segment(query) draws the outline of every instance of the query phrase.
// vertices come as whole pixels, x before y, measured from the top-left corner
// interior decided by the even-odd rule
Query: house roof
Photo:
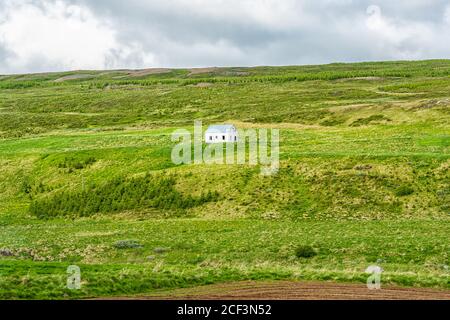
[[[235,129],[234,125],[228,124],[224,124],[220,125],[213,125],[209,126],[206,132],[225,133],[230,130],[231,130]]]

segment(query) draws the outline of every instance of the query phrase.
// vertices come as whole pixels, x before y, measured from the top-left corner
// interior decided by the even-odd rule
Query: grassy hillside
[[[241,279],[326,279],[342,281],[365,281],[364,269],[371,263],[379,263],[385,271],[383,283],[449,288],[450,238],[450,60],[337,64],[323,66],[87,71],[25,75],[0,76],[0,271],[0,298],[59,298],[149,292],[157,289]],[[227,122],[242,128],[280,128],[281,168],[276,176],[262,176],[257,165],[174,165],[171,161],[171,132],[180,128],[191,130],[195,119],[203,120],[204,124]],[[66,269],[71,263],[81,266],[83,284],[81,291],[65,290]],[[309,258],[298,257],[298,248],[307,245],[317,254]]]

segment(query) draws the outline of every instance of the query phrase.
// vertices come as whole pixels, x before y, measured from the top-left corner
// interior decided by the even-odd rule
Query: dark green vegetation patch
[[[179,192],[175,188],[175,179],[168,177],[156,177],[148,174],[143,177],[129,179],[120,177],[100,185],[87,185],[85,190],[62,192],[36,199],[30,204],[30,213],[40,218],[48,218],[60,216],[90,216],[96,213],[112,213],[127,210],[132,210],[148,208],[154,208],[177,211],[186,209],[201,205],[208,202],[217,200],[218,193],[208,192],[198,197],[186,196]]]
[[[317,255],[316,251],[311,246],[301,245],[303,246],[298,246],[295,251],[295,253],[296,257],[301,258],[309,258],[313,257]]]

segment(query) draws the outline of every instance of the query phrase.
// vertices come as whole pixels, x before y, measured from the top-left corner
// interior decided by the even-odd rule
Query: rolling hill
[[[359,63],[312,66],[85,71],[0,76],[0,282],[0,298],[74,298],[149,293],[159,290],[238,280],[298,279],[366,282],[365,267],[375,263],[384,267],[383,283],[449,289],[450,209],[450,60]],[[206,124],[231,123],[240,128],[275,128],[280,130],[280,171],[274,176],[262,176],[258,165],[175,165],[171,160],[171,133],[182,128],[192,131],[196,119]],[[82,284],[80,291],[66,289],[66,270],[69,265],[80,265]],[[310,256],[302,256],[300,248],[307,246],[315,253]]]

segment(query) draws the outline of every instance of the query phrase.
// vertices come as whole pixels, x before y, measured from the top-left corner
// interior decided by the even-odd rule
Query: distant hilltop
[[[389,70],[393,72],[412,74],[417,76],[418,68],[425,72],[424,67],[442,71],[443,73],[448,74],[450,67],[450,60],[446,59],[441,59],[437,60],[401,61],[371,62],[335,63],[320,65],[274,66],[232,67],[210,67],[188,68],[156,68],[134,69],[100,70],[81,70],[54,72],[47,72],[28,74],[0,75],[0,81],[5,80],[44,80],[60,82],[69,81],[95,80],[154,79],[179,79],[221,77],[241,77],[264,76],[271,76],[279,74],[301,74],[305,73],[310,74],[321,72],[339,72],[351,70],[358,71],[365,71],[370,74],[377,74],[383,71]]]

